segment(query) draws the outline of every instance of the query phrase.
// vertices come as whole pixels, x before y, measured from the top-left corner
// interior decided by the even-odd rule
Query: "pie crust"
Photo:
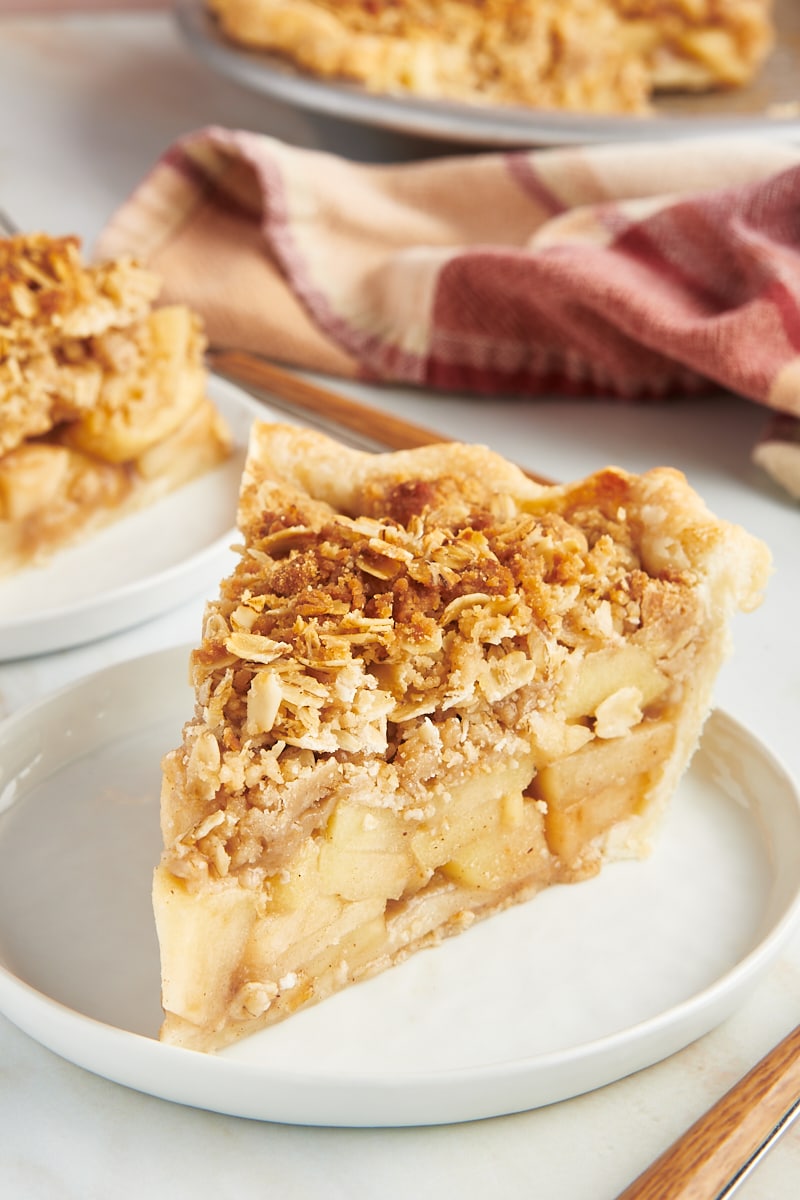
[[[32,234],[0,239],[0,575],[41,560],[93,530],[152,501],[222,460],[230,451],[230,433],[206,394],[205,343],[199,319],[183,306],[152,307],[161,281],[128,258],[92,266],[82,264],[78,239]]]
[[[427,97],[604,113],[647,112],[654,91],[699,90],[742,85],[752,78],[773,46],[772,0],[437,0],[228,0],[207,0],[224,34],[234,42],[283,54],[316,76],[355,80],[375,92],[403,91]]]
[[[712,516],[679,472],[664,468],[636,476],[612,467],[571,485],[542,487],[487,448],[452,443],[379,455],[354,451],[312,431],[258,423],[254,428],[240,494],[240,560],[205,613],[202,642],[190,659],[196,706],[179,746],[164,758],[161,818],[164,849],[152,892],[162,961],[163,1041],[210,1052],[283,1018],[553,884],[586,879],[606,860],[643,855],[698,741],[719,667],[728,650],[730,616],[757,605],[769,571],[768,549],[749,534]]]

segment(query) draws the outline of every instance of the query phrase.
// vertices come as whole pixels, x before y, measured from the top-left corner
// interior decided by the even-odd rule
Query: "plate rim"
[[[28,1036],[79,1067],[124,1086],[191,1107],[269,1122],[346,1128],[452,1124],[533,1109],[588,1092],[660,1061],[712,1030],[744,1002],[785,945],[800,920],[800,868],[779,915],[741,958],[693,995],[623,1029],[556,1050],[521,1057],[406,1074],[394,1068],[382,1074],[320,1074],[307,1069],[297,1072],[165,1045],[151,1037],[92,1017],[50,996],[23,979],[0,959],[0,1011]],[[185,662],[192,643],[182,642],[93,671],[26,705],[0,723],[6,737],[17,726],[24,727],[43,707],[61,704],[67,695],[88,691],[134,670],[149,671],[153,665],[172,671],[189,693],[184,674],[174,669]],[[800,791],[781,759],[755,734],[749,731],[724,709],[715,708],[708,721],[720,722],[764,757],[786,787],[792,819],[800,832]],[[110,1046],[121,1047],[122,1063],[109,1070],[106,1058]],[[462,1095],[460,1089],[466,1079],[480,1092],[480,1100]],[[579,1074],[580,1084],[557,1082]],[[349,1110],[342,1103],[343,1093],[350,1093]]]
[[[267,51],[236,46],[221,33],[204,0],[177,0],[173,12],[178,29],[195,54],[218,72],[274,98],[322,114],[421,137],[502,148],[681,139],[754,135],[784,138],[800,135],[800,115],[713,114],[694,118],[656,114],[655,118],[618,114],[587,114],[508,106],[484,106],[389,93],[372,93],[349,81],[319,79],[293,66],[290,61]]]

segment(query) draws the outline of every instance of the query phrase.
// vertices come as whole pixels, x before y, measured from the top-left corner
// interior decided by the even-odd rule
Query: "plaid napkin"
[[[768,407],[772,418],[753,457],[797,498],[800,490],[800,149],[776,141],[735,139],[473,154],[398,165],[362,165],[321,152],[295,148],[265,136],[213,127],[191,134],[171,147],[108,224],[94,249],[99,257],[132,252],[165,278],[164,299],[188,302],[204,316],[211,341],[332,374],[485,394],[602,396],[638,401],[725,389]]]

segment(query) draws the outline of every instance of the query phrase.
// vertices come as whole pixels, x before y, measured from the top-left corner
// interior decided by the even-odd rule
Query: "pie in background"
[[[601,113],[646,113],[655,92],[679,90],[703,91],[747,84],[760,68],[774,43],[772,0],[381,0],[363,4],[360,0],[207,0],[223,34],[236,43],[285,55],[301,68],[319,77],[357,81],[375,93],[404,92],[432,98]]]
[[[731,615],[757,606],[769,571],[769,553],[761,541],[712,515],[679,472],[664,468],[637,476],[612,467],[570,485],[542,487],[489,449],[453,443],[377,455],[352,450],[318,433],[280,425],[256,424],[244,470],[238,516],[242,539],[237,565],[206,610],[201,644],[190,657],[196,705],[180,745],[164,758],[161,809],[163,853],[155,872],[153,898],[162,962],[163,1041],[210,1052],[321,1000],[553,884],[587,879],[606,861],[643,855],[698,741],[719,668],[728,650]]]
[[[0,239],[0,575],[46,559],[55,551],[176,488],[227,457],[232,443],[225,423],[206,394],[205,342],[199,318],[183,306],[152,307],[161,281],[128,258],[92,265],[82,264],[79,239],[34,233]]]

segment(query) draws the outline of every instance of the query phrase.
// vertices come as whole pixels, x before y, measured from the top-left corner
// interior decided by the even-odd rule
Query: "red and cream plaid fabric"
[[[767,140],[718,140],[466,155],[400,165],[362,165],[258,135],[209,127],[172,146],[100,236],[97,255],[133,252],[166,279],[166,299],[187,301],[204,315],[212,343],[251,350],[307,368],[343,375],[487,394],[573,394],[644,400],[721,388],[744,396],[776,413],[774,428],[754,454],[795,496],[800,493],[800,148]]]

